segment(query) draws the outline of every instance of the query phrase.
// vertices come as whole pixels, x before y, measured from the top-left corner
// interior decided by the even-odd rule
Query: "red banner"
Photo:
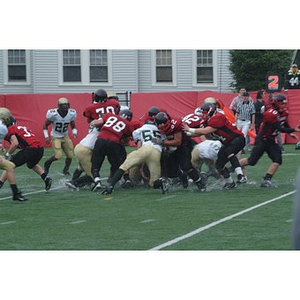
[[[73,94],[10,94],[0,95],[0,106],[9,108],[19,124],[26,126],[31,129],[45,146],[47,146],[43,134],[43,125],[46,119],[46,113],[48,109],[57,108],[57,102],[60,97],[64,97],[68,98],[71,107],[77,111],[77,118],[75,122],[78,129],[78,136],[77,140],[72,139],[75,146],[88,132],[88,124],[83,114],[85,107],[92,103],[92,97],[90,93],[75,93]],[[154,93],[133,93],[131,96],[131,109],[133,113],[133,118],[138,120],[146,113],[151,106],[156,106],[167,111],[171,116],[178,117],[182,117],[194,111],[198,107],[202,105],[205,98],[209,97],[213,97],[221,100],[228,109],[232,99],[238,94],[234,93],[222,93],[210,91],[202,91],[200,92],[176,92]],[[291,127],[295,127],[300,121],[300,90],[289,90],[287,95],[290,112],[289,121]],[[296,143],[297,141],[291,138],[287,135],[285,143]],[[251,92],[250,95],[254,101],[256,98],[256,92]]]

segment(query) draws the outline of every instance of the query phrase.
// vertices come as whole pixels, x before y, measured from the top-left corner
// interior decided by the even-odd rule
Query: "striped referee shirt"
[[[242,101],[244,102],[240,102],[237,106],[236,112],[238,115],[238,119],[244,121],[251,121],[251,116],[256,113],[254,103],[250,101],[246,102]]]

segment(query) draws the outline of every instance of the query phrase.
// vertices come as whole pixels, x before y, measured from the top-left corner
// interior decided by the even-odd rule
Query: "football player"
[[[90,185],[94,182],[91,171],[92,169],[91,161],[93,149],[98,136],[100,128],[94,126],[90,126],[88,134],[75,146],[74,151],[78,164],[78,165],[73,174],[72,180],[64,183],[69,187],[75,190],[78,190],[83,187]],[[85,176],[80,176],[82,172],[85,172]]]
[[[155,118],[155,122],[160,132],[166,135],[166,139],[163,141],[163,145],[166,149],[166,153],[164,156],[164,165],[166,172],[166,177],[172,178],[179,177],[182,181],[184,188],[188,188],[188,180],[187,176],[192,179],[197,186],[200,191],[206,191],[206,183],[204,178],[193,166],[191,162],[191,152],[193,147],[196,143],[182,131],[182,120],[179,118],[173,118],[165,112],[159,112]]]
[[[111,173],[112,177],[126,158],[126,150],[124,154],[124,146],[121,144],[126,144],[129,140],[133,131],[133,127],[130,121],[132,118],[132,112],[129,110],[122,110],[118,116],[112,113],[107,113],[101,118],[97,120],[93,120],[89,125],[96,126],[101,126],[100,132],[96,140],[92,156],[92,175],[95,183],[93,187],[92,186],[92,191],[96,191],[103,187],[100,180],[100,170],[104,160],[106,156],[111,166]]]
[[[62,158],[62,152],[64,152],[66,156],[65,163],[63,170],[63,175],[70,175],[69,170],[72,161],[73,155],[73,144],[68,134],[69,130],[69,124],[71,127],[73,136],[76,140],[77,136],[77,130],[76,126],[75,121],[77,114],[76,110],[70,108],[69,100],[63,97],[58,100],[58,108],[53,109],[49,109],[46,114],[46,120],[43,126],[43,130],[45,138],[46,143],[49,144],[50,142],[50,138],[48,132],[48,126],[52,124],[51,136],[52,144],[52,148],[55,154],[52,156],[45,162],[44,167],[45,173],[48,174],[52,162],[56,161]]]
[[[0,155],[0,169],[5,170],[7,174],[7,179],[10,185],[13,195],[12,199],[18,201],[24,201],[28,200],[25,196],[24,197],[19,189],[18,189],[15,178],[14,173],[15,164],[9,161],[4,157]],[[6,108],[1,107],[0,110],[0,149],[2,152],[6,152],[5,151],[2,145],[2,142],[7,134],[8,130],[7,128],[7,124],[10,124],[11,120],[11,111]]]
[[[45,190],[47,191],[51,188],[52,180],[49,176],[46,175],[42,167],[38,163],[42,158],[44,153],[44,149],[41,143],[30,129],[25,126],[16,125],[16,120],[11,115],[11,121],[8,125],[8,132],[6,136],[5,135],[5,140],[9,142],[10,146],[5,155],[10,161],[14,163],[16,167],[22,166],[26,163],[27,167],[37,173],[45,183]],[[1,187],[7,178],[7,172],[5,171],[1,174],[0,181]],[[17,148],[22,148],[17,153],[13,155],[13,154]]]
[[[228,161],[231,163],[232,167],[238,174],[238,182],[244,181],[243,173],[239,161],[236,156],[243,148],[245,145],[245,139],[242,132],[235,127],[228,119],[222,111],[217,110],[217,107],[215,103],[206,103],[202,105],[201,109],[205,123],[204,123],[204,128],[191,128],[185,123],[182,124],[182,128],[188,135],[193,136],[207,135],[209,134],[222,143],[224,147],[219,150],[216,162],[216,168],[220,174],[224,177],[225,181],[224,189],[236,188],[236,184],[230,175],[228,170],[225,165]]]
[[[111,184],[101,193],[105,195],[111,194],[113,190],[116,183],[122,178],[123,174],[132,168],[144,164],[148,167],[150,175],[149,185],[155,189],[161,188],[163,193],[165,193],[168,191],[168,187],[166,179],[161,177],[161,164],[160,164],[162,149],[161,142],[162,144],[162,135],[155,124],[153,120],[147,120],[143,126],[133,131],[132,136],[138,147],[138,149],[129,153],[126,159],[119,168],[112,179]]]
[[[287,107],[287,100],[285,96],[281,94],[277,94],[272,96],[272,107],[265,111],[263,119],[257,136],[250,157],[241,159],[240,162],[241,166],[248,166],[246,165],[254,166],[265,152],[267,153],[272,162],[263,178],[263,182],[261,183],[261,187],[275,187],[271,182],[272,178],[282,163],[282,153],[279,146],[276,142],[275,139],[279,132],[283,132],[289,134],[292,138],[297,139],[298,137],[292,132],[300,132],[300,123],[295,128],[291,128],[287,121],[289,113]]]
[[[107,113],[119,114],[120,108],[120,103],[118,102],[118,98],[115,94],[107,95],[107,92],[103,89],[98,89],[97,91],[92,94],[92,104],[87,107],[86,108],[83,113],[83,114],[87,119],[88,123],[92,122],[91,121],[99,119]]]

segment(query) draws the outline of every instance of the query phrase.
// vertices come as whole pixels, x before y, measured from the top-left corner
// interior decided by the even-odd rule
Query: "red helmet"
[[[271,102],[273,107],[277,110],[280,111],[284,110],[284,108],[285,108],[287,104],[287,100],[285,96],[281,94],[275,94],[277,95],[273,95],[272,100]]]
[[[171,119],[169,115],[167,113],[163,112],[159,112],[155,117],[155,122],[160,131],[164,133],[167,133],[171,126]]]

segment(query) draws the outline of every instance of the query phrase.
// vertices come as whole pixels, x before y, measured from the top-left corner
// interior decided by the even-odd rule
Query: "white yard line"
[[[236,213],[219,220],[218,220],[207,225],[199,228],[193,231],[181,236],[150,249],[148,250],[159,250],[167,247],[189,238],[206,230],[225,222],[230,220],[236,217],[256,209],[260,207],[276,201],[291,195],[295,193],[296,192],[295,190],[264,202],[256,205],[249,208]]]
[[[67,188],[67,186],[63,185],[56,187],[50,187],[52,188],[48,191],[45,191],[45,189],[41,190],[34,191],[26,193],[21,193],[25,196],[28,195],[37,194],[45,192],[45,193],[50,192],[54,190],[62,189],[63,188]],[[10,199],[12,199],[12,194],[11,196],[7,196],[7,197],[0,198],[0,201]],[[101,178],[101,180],[105,180],[109,177],[103,177],[105,178]]]

